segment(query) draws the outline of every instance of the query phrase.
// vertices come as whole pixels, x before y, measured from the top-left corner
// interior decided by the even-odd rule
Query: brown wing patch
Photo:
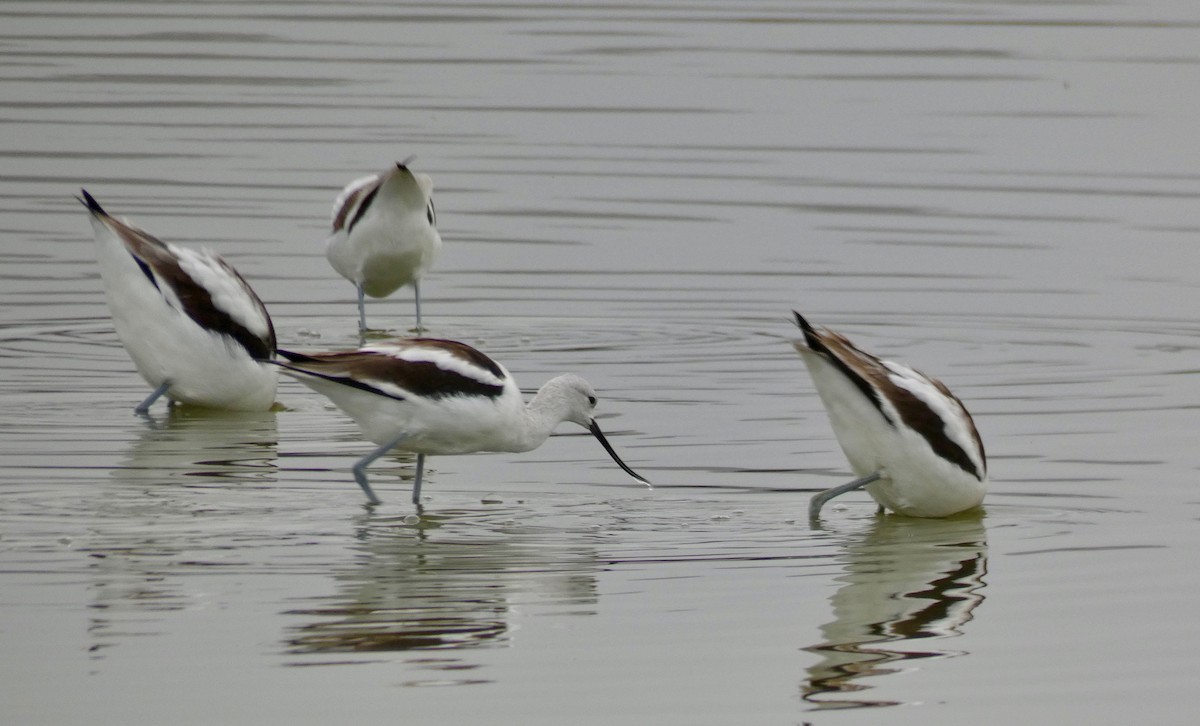
[[[174,256],[165,253],[146,260],[159,279],[169,285],[179,299],[184,313],[201,327],[233,339],[249,353],[252,358],[259,360],[268,360],[273,356],[276,342],[273,326],[263,304],[239,273],[221,258],[215,258],[221,268],[237,279],[268,322],[268,338],[261,338],[243,326],[214,304],[210,292],[194,280],[182,269]]]
[[[920,434],[929,444],[935,454],[959,467],[982,481],[984,475],[964,450],[946,434],[946,423],[939,414],[913,393],[894,384],[889,380],[887,384],[886,395],[896,409],[905,425]],[[954,401],[968,423],[973,437],[983,457],[983,449],[981,440],[969,414],[959,400],[940,381],[924,376],[937,387],[939,391]]]
[[[500,380],[507,377],[505,371],[490,357],[478,350],[466,344],[457,341],[432,338],[412,338],[405,341],[400,341],[401,345],[407,342],[411,343],[413,347],[428,346],[432,345],[476,367],[486,370]]]
[[[372,202],[383,182],[383,177],[381,176],[347,194],[343,200],[334,217],[332,227],[334,232],[344,229],[348,232],[357,224]],[[352,210],[354,215],[350,217]]]
[[[941,393],[954,402],[962,414],[970,435],[979,453],[984,472],[977,471],[973,464],[970,468],[962,467],[975,474],[982,481],[982,475],[986,473],[987,459],[982,439],[975,425],[972,417],[960,399],[950,391],[948,387],[939,380],[927,376],[937,389]]]
[[[946,434],[946,424],[938,413],[910,391],[895,384],[890,377],[890,372],[878,357],[860,349],[845,337],[829,329],[814,329],[805,322],[801,324],[808,347],[825,358],[845,375],[872,403],[888,423],[894,427],[898,426],[884,407],[885,398],[898,414],[902,423],[925,438],[936,455],[958,466],[978,479],[983,480],[983,474],[963,449]],[[917,372],[933,384],[939,392],[953,400],[964,416],[982,459],[984,451],[981,438],[961,401],[941,382]]]
[[[165,243],[146,232],[100,211],[103,220],[121,239],[129,253],[160,292],[164,283],[172,289],[179,300],[185,314],[203,328],[231,338],[246,350],[253,359],[268,360],[273,356],[276,342],[273,326],[262,302],[238,272],[218,256],[214,256],[221,268],[237,279],[267,321],[268,338],[260,338],[214,305],[209,291],[194,281],[181,267],[177,259]]]
[[[387,383],[420,397],[435,399],[461,395],[494,398],[503,394],[504,386],[489,384],[453,371],[444,369],[433,362],[402,360],[382,352],[364,351],[345,351],[302,356],[289,353],[284,356],[295,361],[291,368],[393,397],[394,395],[376,388],[373,384]],[[463,351],[454,350],[453,354],[488,370],[503,379],[503,371],[490,359],[467,345],[450,341],[433,341],[425,339],[412,339],[410,347],[416,347],[423,342],[438,342],[445,351],[447,342]],[[397,346],[403,348],[408,341],[400,341]],[[472,351],[476,356],[460,354]],[[489,365],[480,364],[480,358]]]
[[[888,423],[895,427],[895,423],[884,408],[879,389],[881,382],[889,386],[894,387],[887,378],[887,371],[877,357],[859,349],[845,337],[829,329],[816,329],[806,326],[805,333],[806,342],[813,351],[822,355],[852,382],[874,406]]]

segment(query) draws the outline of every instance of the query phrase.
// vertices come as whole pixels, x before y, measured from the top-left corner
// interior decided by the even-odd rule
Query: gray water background
[[[13,724],[152,723],[740,724],[1193,723],[1200,706],[1197,435],[1200,253],[1200,7],[1190,2],[754,2],[349,4],[317,2],[8,2],[0,8],[0,721]],[[299,385],[280,385],[280,412],[235,415],[159,409],[151,422],[130,413],[147,391],[111,330],[79,188],[168,241],[218,249],[250,280],[273,314],[282,346],[311,351],[355,345],[353,293],[322,255],[330,202],[345,182],[410,155],[434,180],[444,251],[423,286],[430,333],[475,344],[504,363],[528,391],[558,372],[582,373],[599,389],[601,422],[626,460],[657,484],[650,492],[625,477],[585,433],[568,426],[535,453],[431,458],[425,518],[412,518],[410,459],[380,460],[373,481],[385,505],[367,512],[348,467],[368,449],[352,423]],[[865,494],[846,496],[813,531],[803,516],[809,494],[850,476],[805,370],[789,345],[791,309],[944,379],[969,406],[987,445],[993,482],[983,513],[940,522],[877,517]],[[403,335],[413,316],[408,292],[367,304],[371,322]]]

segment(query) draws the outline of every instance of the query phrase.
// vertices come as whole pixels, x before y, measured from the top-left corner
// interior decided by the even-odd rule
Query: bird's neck
[[[540,446],[564,419],[561,413],[561,406],[557,404],[554,396],[546,395],[544,391],[540,391],[524,408],[514,431],[514,446],[520,446],[513,451],[529,451]]]

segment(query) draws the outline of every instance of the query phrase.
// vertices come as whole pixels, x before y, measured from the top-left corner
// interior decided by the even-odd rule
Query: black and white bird
[[[413,172],[409,167],[411,157],[381,173],[357,179],[345,187],[334,203],[331,234],[326,241],[326,256],[333,268],[356,286],[360,337],[367,332],[364,295],[376,298],[386,297],[404,285],[411,285],[414,291],[417,329],[422,330],[420,280],[432,264],[441,244],[432,197],[433,184],[429,175]]]
[[[794,315],[804,337],[792,343],[805,362],[828,415],[836,437],[858,479],[815,495],[810,503],[810,518],[817,518],[824,503],[843,493],[864,487],[881,508],[916,517],[944,517],[976,507],[983,501],[987,486],[987,463],[983,445],[972,418],[960,400],[941,382],[903,364],[883,360],[854,346],[847,338],[831,330],[813,328],[798,312]]]
[[[560,422],[569,421],[588,429],[623,470],[642,483],[650,484],[622,461],[607,440],[592,414],[597,402],[595,390],[577,375],[561,375],[547,382],[527,404],[508,370],[485,354],[461,342],[427,338],[412,338],[348,351],[307,354],[278,351],[287,361],[277,361],[283,372],[325,396],[357,423],[366,438],[378,446],[354,465],[353,474],[372,505],[380,502],[367,481],[366,466],[392,450],[417,453],[417,468],[411,501],[419,504],[425,456],[485,452],[527,452],[540,446]]]
[[[137,227],[109,215],[86,190],[81,190],[83,203],[89,211],[106,298],[116,332],[141,375],[155,391],[134,409],[143,414],[164,394],[172,401],[197,406],[235,410],[267,410],[274,404],[278,372],[274,366],[263,364],[273,358],[276,344],[275,333],[265,306],[239,273],[215,253],[165,243]]]

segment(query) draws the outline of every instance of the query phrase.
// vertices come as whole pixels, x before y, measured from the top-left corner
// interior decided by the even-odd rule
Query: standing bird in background
[[[483,353],[461,342],[426,338],[412,338],[355,350],[304,355],[280,350],[282,371],[327,397],[358,424],[365,437],[379,446],[353,465],[354,477],[372,505],[380,502],[367,481],[366,466],[394,449],[418,454],[412,502],[419,505],[425,456],[485,452],[526,452],[541,446],[560,422],[571,421],[589,430],[624,471],[646,485],[650,484],[620,460],[592,415],[598,399],[588,382],[575,375],[560,375],[545,384],[528,404],[508,371]]]
[[[429,176],[411,171],[408,166],[413,156],[382,173],[358,179],[345,187],[334,203],[331,235],[326,241],[326,255],[333,268],[356,286],[359,315],[360,342],[366,339],[365,295],[377,298],[386,297],[402,286],[411,284],[414,290],[416,309],[416,329],[422,330],[419,280],[430,267],[441,244],[432,197],[432,182]]]
[[[238,272],[215,253],[167,244],[138,228],[109,215],[85,189],[80,200],[89,211],[96,241],[97,256],[108,304],[116,332],[142,377],[156,390],[134,410],[143,413],[164,393],[172,401],[204,407],[249,411],[267,410],[274,404],[278,369],[262,362],[272,360],[276,344],[275,333],[265,306]]]
[[[819,493],[810,501],[810,519],[818,519],[821,507],[831,498],[864,486],[880,507],[914,517],[944,517],[976,507],[984,498],[987,482],[986,459],[982,441],[965,406],[945,385],[907,366],[879,358],[857,348],[847,338],[831,330],[814,328],[798,313],[794,313],[804,338],[793,343],[809,370],[837,438],[858,480]]]

